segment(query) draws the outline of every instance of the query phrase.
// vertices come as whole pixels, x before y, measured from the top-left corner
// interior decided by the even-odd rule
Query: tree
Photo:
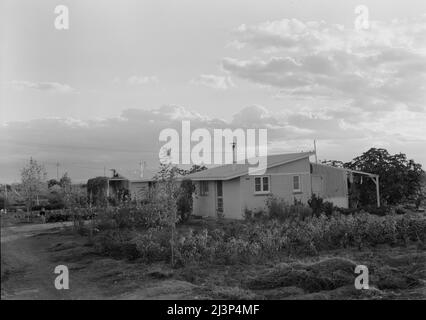
[[[187,221],[193,210],[193,194],[195,191],[195,187],[190,179],[183,179],[183,180],[178,191],[177,202],[177,211],[180,221]],[[194,173],[202,171],[207,169],[207,167],[198,165],[194,165],[188,170],[178,169],[179,174],[183,176]]]
[[[31,158],[29,162],[25,167],[21,169],[21,175],[22,195],[26,204],[27,212],[29,212],[34,204],[35,204],[38,197],[44,189],[45,185],[46,172],[44,166]]]
[[[180,221],[187,221],[191,214],[193,210],[193,194],[195,190],[195,186],[193,185],[192,181],[188,179],[184,179],[181,183],[178,193],[177,200],[177,213]]]
[[[203,166],[198,165],[194,164],[190,169],[184,170],[186,169],[181,169],[176,167],[177,173],[182,176],[183,176],[194,173],[208,169],[207,168],[207,167],[203,165]]]
[[[156,183],[156,201],[161,201],[166,217],[166,223],[171,229],[171,261],[172,267],[174,264],[174,250],[176,227],[176,223],[180,220],[177,216],[177,198],[179,194],[179,187],[177,183],[176,179],[179,174],[179,168],[169,163],[161,163],[159,172],[155,175],[154,179]]]
[[[398,204],[408,200],[413,200],[421,190],[421,180],[424,173],[421,166],[413,160],[408,160],[405,154],[401,153],[393,155],[389,154],[386,149],[381,149],[371,148],[360,156],[355,158],[349,162],[344,164],[345,169],[346,168],[380,175],[380,192],[382,201],[386,204]],[[372,204],[376,201],[375,184],[367,178],[362,180],[362,184],[359,185],[359,197],[360,203],[364,205]]]
[[[61,178],[59,182],[59,185],[64,189],[70,189],[72,184],[71,178],[69,177],[67,172],[65,172]]]
[[[92,178],[87,181],[87,196],[90,202],[90,204],[94,204],[95,206],[100,205],[106,205],[107,203],[107,198],[108,178],[104,177],[100,177]]]
[[[60,185],[59,181],[58,181],[55,179],[49,179],[47,185],[48,183],[48,187],[49,189],[56,185]]]
[[[335,167],[342,168],[344,167],[344,162],[339,160],[324,160],[322,161],[321,162],[321,163],[327,165]]]

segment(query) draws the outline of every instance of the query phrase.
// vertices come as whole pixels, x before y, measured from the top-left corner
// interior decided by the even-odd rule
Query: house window
[[[300,182],[300,176],[298,175],[294,176],[293,177],[293,192],[299,192],[301,191]]]
[[[269,178],[268,176],[265,176],[261,177],[255,177],[255,193],[268,193],[270,190],[269,182]]]
[[[217,193],[217,210],[218,212],[223,213],[223,182],[221,181],[216,181]]]
[[[200,196],[208,196],[208,181],[200,181]]]

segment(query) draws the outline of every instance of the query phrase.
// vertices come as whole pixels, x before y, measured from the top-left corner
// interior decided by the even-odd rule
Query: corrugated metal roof
[[[193,180],[229,180],[241,176],[248,174],[249,167],[256,167],[249,164],[226,164],[228,165],[219,166],[185,176],[184,178],[187,178]],[[273,167],[279,165],[301,159],[308,157],[315,153],[311,152],[303,152],[299,153],[295,153],[281,154],[271,155],[267,156],[267,168]]]

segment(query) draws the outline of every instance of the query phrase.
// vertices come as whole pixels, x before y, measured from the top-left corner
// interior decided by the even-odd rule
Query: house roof
[[[115,177],[109,177],[107,178],[111,181],[118,181],[127,180],[131,182],[147,182],[152,181],[155,174],[155,171],[149,170],[145,170],[143,178],[141,178],[140,173],[137,169],[132,171],[128,170],[123,174],[119,174]]]
[[[350,168],[345,168],[337,167],[325,164],[319,163],[311,163],[312,165],[317,166],[325,167],[343,171],[358,174],[364,175],[372,177],[379,177],[379,175],[377,174],[370,173],[356,170],[348,169]]]
[[[249,164],[240,164],[229,164],[221,166],[215,167],[202,171],[187,175],[183,178],[194,180],[228,180],[236,178],[248,174],[248,169],[253,166]],[[273,167],[298,160],[306,158],[315,153],[311,152],[302,152],[300,153],[295,153],[281,154],[271,155],[267,156],[267,168]]]

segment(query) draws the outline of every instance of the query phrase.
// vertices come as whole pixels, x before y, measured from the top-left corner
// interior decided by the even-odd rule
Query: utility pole
[[[60,166],[59,162],[56,163],[57,175],[57,179],[59,182],[59,166]]]
[[[316,165],[318,162],[317,155],[316,140],[314,140],[314,146],[315,160]]]

